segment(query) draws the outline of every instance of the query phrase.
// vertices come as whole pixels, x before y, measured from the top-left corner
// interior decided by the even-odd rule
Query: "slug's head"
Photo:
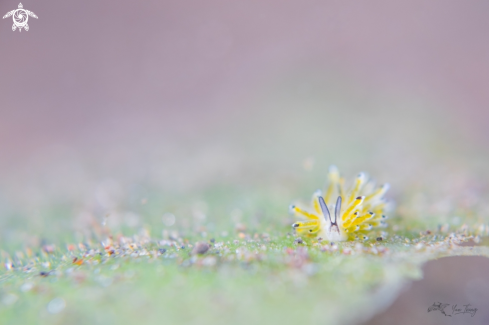
[[[340,213],[341,215],[341,208],[342,198],[340,195],[337,199],[335,207],[334,216],[331,215],[323,197],[319,195],[319,202],[326,226],[322,234],[326,240],[333,241],[339,241],[344,240],[344,234],[341,232],[339,222],[341,222]]]

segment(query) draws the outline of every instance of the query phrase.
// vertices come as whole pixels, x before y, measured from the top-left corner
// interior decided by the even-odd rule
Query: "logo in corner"
[[[12,30],[14,31],[18,28],[20,33],[22,29],[23,27],[27,32],[29,29],[29,25],[27,24],[29,15],[30,16],[37,19],[38,19],[38,16],[32,12],[28,10],[23,9],[23,7],[22,3],[19,3],[18,8],[7,13],[7,14],[3,16],[3,19],[13,16],[13,21]]]

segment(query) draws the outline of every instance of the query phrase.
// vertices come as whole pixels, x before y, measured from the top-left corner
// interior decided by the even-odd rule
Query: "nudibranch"
[[[345,189],[344,181],[335,166],[331,166],[328,175],[328,185],[324,195],[320,189],[313,194],[311,209],[305,209],[294,205],[290,206],[291,213],[306,220],[299,222],[295,222],[292,226],[299,235],[319,238],[331,242],[353,240],[368,240],[367,231],[377,227],[385,227],[387,218],[384,214],[387,204],[384,196],[389,188],[388,183],[376,188],[374,181],[368,180],[365,173],[360,173],[349,189]]]

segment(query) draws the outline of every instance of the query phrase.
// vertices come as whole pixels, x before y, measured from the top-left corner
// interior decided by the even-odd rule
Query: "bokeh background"
[[[165,223],[164,213],[176,214],[176,225],[203,224],[218,231],[243,219],[255,228],[288,224],[287,205],[297,197],[306,198],[316,188],[322,186],[328,165],[335,164],[349,176],[363,169],[382,182],[392,182],[391,197],[399,204],[395,217],[425,221],[430,217],[457,223],[457,214],[469,212],[481,221],[489,210],[483,203],[487,197],[489,121],[489,3],[485,1],[367,1],[354,3],[341,1],[119,1],[23,1],[24,8],[35,12],[40,19],[29,18],[30,32],[11,32],[11,19],[0,20],[0,241],[6,247],[18,247],[84,236],[105,219],[113,229],[128,232],[150,224],[157,234],[172,223]],[[7,0],[0,2],[1,15],[17,7],[17,1]],[[276,207],[268,211],[264,203]]]

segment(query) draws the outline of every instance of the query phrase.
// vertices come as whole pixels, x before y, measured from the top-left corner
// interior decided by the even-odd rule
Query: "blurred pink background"
[[[488,139],[489,73],[489,3],[485,1],[372,1],[355,3],[340,1],[144,1],[45,1],[23,1],[24,8],[36,13],[40,19],[29,18],[30,32],[11,32],[11,18],[0,21],[1,76],[0,135],[1,165],[5,171],[47,146],[60,145],[78,148],[110,145],[119,141],[132,142],[159,135],[199,142],[199,135],[225,123],[240,123],[239,118],[247,114],[247,102],[277,80],[301,71],[325,71],[354,83],[356,88],[371,93],[427,98],[456,120],[454,127],[471,141],[483,144]],[[0,3],[2,15],[18,6],[18,1],[8,0]]]

